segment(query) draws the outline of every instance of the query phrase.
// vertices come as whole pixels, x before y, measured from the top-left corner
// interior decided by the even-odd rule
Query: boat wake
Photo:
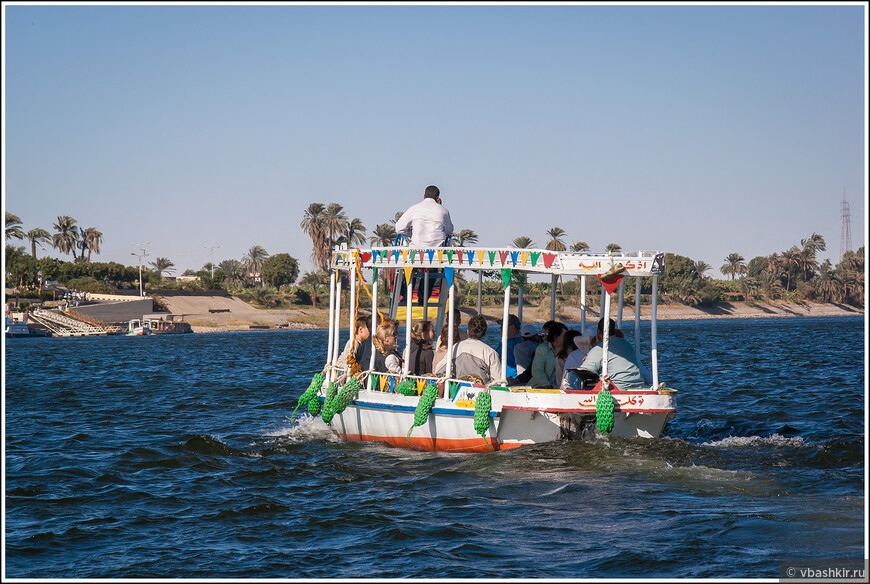
[[[273,432],[267,432],[266,435],[275,441],[284,444],[309,442],[315,440],[323,440],[331,442],[340,442],[340,440],[320,418],[314,418],[309,414],[304,414],[292,422],[289,417],[285,420],[289,425]]]
[[[738,448],[773,447],[781,447],[798,448],[809,445],[801,436],[787,437],[775,433],[767,437],[755,436],[731,436],[715,441],[702,443],[701,446],[710,447]]]

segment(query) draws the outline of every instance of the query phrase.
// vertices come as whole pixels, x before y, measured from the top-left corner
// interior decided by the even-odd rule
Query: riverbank
[[[257,309],[236,298],[202,297],[191,296],[187,297],[164,297],[159,300],[171,313],[182,315],[195,332],[222,332],[273,329],[282,330],[327,329],[329,320],[328,308],[276,309]],[[711,308],[702,308],[679,305],[658,305],[657,310],[657,321],[694,319],[847,316],[864,315],[863,310],[841,304],[736,302],[723,303]],[[526,305],[523,311],[523,321],[529,323],[542,323],[550,319],[549,307],[545,305],[534,307]],[[560,306],[555,318],[563,322],[580,322],[580,307]],[[499,323],[503,315],[501,307],[483,307],[482,313],[490,322]],[[622,320],[629,321],[634,320],[634,306],[625,305],[623,309]],[[586,322],[600,318],[597,308],[587,308]],[[644,305],[641,309],[641,320],[650,320],[651,307]],[[476,308],[462,308],[463,322],[476,313]],[[612,308],[615,319],[616,306],[615,302]],[[514,306],[512,312],[517,313]]]

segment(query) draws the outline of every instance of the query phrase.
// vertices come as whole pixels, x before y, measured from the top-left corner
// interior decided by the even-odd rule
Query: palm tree
[[[569,250],[575,253],[579,253],[586,252],[590,250],[590,246],[584,241],[576,241],[570,246]]]
[[[163,272],[169,273],[174,271],[174,263],[167,258],[162,257],[158,257],[155,261],[149,263],[156,271],[159,277],[163,279]]]
[[[258,274],[262,271],[263,264],[269,256],[268,252],[261,246],[255,245],[249,249],[242,259],[242,264],[244,267],[251,275]]]
[[[324,245],[325,230],[324,229],[325,207],[322,203],[310,203],[308,207],[304,212],[303,219],[300,225],[305,233],[312,239],[312,253],[311,257],[314,263],[322,269],[327,268],[329,263],[330,255],[328,251],[328,247]]]
[[[816,295],[826,303],[831,302],[840,302],[842,298],[843,286],[842,280],[830,266],[830,262],[826,261],[821,267],[819,275],[813,282],[813,287]]]
[[[57,216],[57,222],[53,224],[56,233],[52,237],[52,245],[62,253],[68,253],[72,252],[74,260],[76,259],[76,249],[79,238],[79,234],[76,226],[77,221],[69,216]]]
[[[814,232],[809,238],[801,240],[801,246],[804,248],[811,247],[815,252],[822,251],[826,251],[826,244],[824,238],[820,235]]]
[[[372,236],[368,238],[370,243],[373,246],[387,247],[392,245],[395,240],[396,234],[394,225],[387,223],[383,223],[376,226],[372,233]]]
[[[711,265],[703,261],[695,261],[692,268],[692,276],[702,282],[705,278],[705,272],[713,268]]]
[[[317,291],[321,286],[326,285],[329,281],[328,273],[324,270],[318,270],[314,271],[310,271],[305,273],[299,281],[299,285],[310,288],[313,307],[316,309]]]
[[[389,220],[390,224],[395,225],[404,214],[403,210],[395,213],[394,218]]]
[[[512,243],[513,246],[522,249],[527,249],[532,248],[536,245],[531,238],[526,236],[521,236],[514,239]]]
[[[466,243],[475,244],[478,240],[478,236],[472,229],[463,229],[459,232],[450,234],[455,247],[464,247]]]
[[[558,227],[553,227],[546,232],[550,239],[544,248],[553,251],[566,251],[566,246],[561,239],[566,233],[564,230]]]
[[[621,246],[618,244],[614,243],[610,243],[605,246],[605,251],[615,254],[621,252],[622,250]]]
[[[328,241],[328,251],[330,255],[334,245],[338,239],[347,229],[349,221],[347,215],[343,210],[343,206],[337,203],[330,203],[326,209],[323,223],[325,236]]]
[[[5,239],[9,239],[11,237],[19,239],[24,239],[24,233],[21,225],[22,223],[19,217],[6,211],[5,214],[6,221],[5,234]]]
[[[781,256],[782,262],[786,272],[787,280],[785,289],[788,291],[790,290],[791,279],[793,268],[798,271],[801,267],[801,258],[800,251],[797,246],[793,246],[788,250],[784,251]]]
[[[338,238],[337,243],[347,243],[349,247],[359,246],[364,244],[366,240],[365,235],[366,229],[359,218],[355,218],[347,222],[347,226],[343,234]]]
[[[244,267],[240,261],[233,259],[229,259],[223,261],[218,264],[217,268],[225,273],[225,280],[228,286],[243,280],[245,273]]]
[[[99,254],[101,251],[100,247],[103,241],[103,234],[94,227],[89,227],[83,231],[83,238],[86,244],[88,250],[87,261],[90,262],[91,254],[93,252]]]
[[[730,253],[725,259],[726,263],[721,266],[720,271],[723,275],[730,275],[732,282],[734,279],[735,275],[742,275],[747,272],[747,268],[745,264],[745,259],[738,253]]]
[[[33,228],[24,235],[31,242],[31,254],[34,259],[36,258],[35,252],[37,244],[44,249],[42,242],[47,242],[51,240],[51,236],[48,231],[42,228]]]

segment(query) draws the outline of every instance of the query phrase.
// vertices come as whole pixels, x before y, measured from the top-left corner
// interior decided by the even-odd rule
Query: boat
[[[139,336],[152,335],[153,333],[149,323],[135,317],[128,322],[128,329],[127,336]]]
[[[30,327],[26,320],[18,320],[7,316],[5,319],[5,334],[6,338],[36,337],[51,336],[44,331],[36,330]]]
[[[297,409],[304,405],[312,415],[320,415],[341,441],[381,442],[395,447],[448,452],[491,452],[558,440],[584,439],[603,434],[625,437],[658,438],[676,411],[676,391],[658,379],[656,314],[658,278],[664,273],[664,252],[654,251],[591,253],[560,252],[542,249],[490,248],[417,248],[397,243],[393,246],[367,249],[337,247],[332,253],[330,268],[330,305],[326,361],[298,402]],[[634,277],[636,292],[634,347],[640,364],[640,279],[652,278],[650,333],[651,385],[640,389],[619,389],[607,374],[606,358],[601,378],[586,380],[579,389],[539,388],[506,384],[507,325],[501,327],[501,378],[487,386],[472,377],[454,378],[449,359],[445,376],[414,376],[406,369],[396,374],[374,371],[374,355],[370,362],[338,368],[339,335],[346,334],[359,313],[363,289],[371,302],[366,312],[378,313],[379,277],[385,269],[392,286],[388,319],[395,321],[402,290],[411,288],[416,278],[438,274],[440,293],[435,331],[448,319],[448,356],[452,351],[454,308],[457,296],[453,280],[458,270],[500,272],[504,290],[503,325],[507,323],[512,292],[511,277],[514,272],[551,276],[551,319],[555,319],[556,282],[560,276],[578,276],[581,284],[581,331],[586,322],[586,277],[598,277],[602,283],[602,303],[605,322],[610,318],[612,295],[618,290],[618,318],[621,325],[625,281]],[[410,341],[413,296],[405,294],[405,347]],[[342,282],[349,283],[349,294],[342,294]],[[605,356],[609,342],[606,334],[602,342]]]

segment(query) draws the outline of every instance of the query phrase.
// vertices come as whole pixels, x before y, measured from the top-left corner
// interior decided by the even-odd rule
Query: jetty
[[[66,337],[91,336],[103,336],[122,332],[120,327],[93,319],[77,313],[73,310],[66,313],[56,309],[37,309],[29,314],[30,319],[49,330],[53,336]]]

